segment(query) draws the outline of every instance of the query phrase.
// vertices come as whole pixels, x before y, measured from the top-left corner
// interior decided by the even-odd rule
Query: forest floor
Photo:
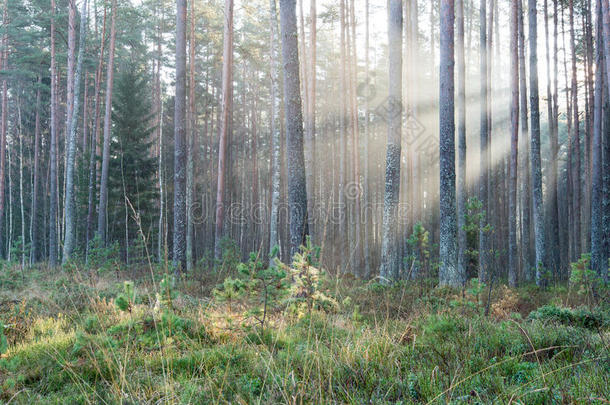
[[[245,299],[228,281],[212,295],[212,290],[230,274],[238,281],[238,269],[206,273],[206,278],[188,278],[173,286],[161,280],[164,272],[157,268],[86,270],[73,266],[51,271],[43,266],[22,271],[18,266],[5,264],[0,271],[0,319],[5,327],[0,336],[0,403],[104,403],[291,404],[500,403],[529,404],[566,403],[606,404],[610,402],[610,305],[606,296],[596,298],[562,285],[541,290],[529,285],[512,291],[501,285],[490,290],[474,283],[462,291],[434,288],[431,282],[400,283],[389,287],[373,282],[319,276],[315,295],[303,307],[280,299],[269,300],[265,320],[253,308],[258,300]],[[332,305],[321,304],[321,296]]]

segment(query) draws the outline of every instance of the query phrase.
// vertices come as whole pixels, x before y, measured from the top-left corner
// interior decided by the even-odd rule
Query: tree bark
[[[315,175],[316,137],[315,116],[316,69],[316,36],[317,32],[316,22],[317,18],[316,5],[316,0],[310,0],[310,35],[308,68],[306,84],[307,85],[306,110],[306,114],[305,155],[306,180],[307,184],[308,218],[308,227],[314,241],[317,241],[317,235],[315,232],[315,220],[314,216],[315,206],[315,192],[316,188]]]
[[[186,113],[186,0],[176,0],[177,13],[176,18],[176,78],[174,124],[174,190],[173,223],[173,262],[175,274],[179,276],[186,266],[186,194]]]
[[[364,116],[364,142],[363,193],[363,200],[365,209],[363,217],[364,225],[363,245],[364,253],[364,268],[363,277],[365,280],[370,278],[372,271],[370,245],[370,231],[371,227],[370,220],[370,199],[369,176],[369,153],[370,121],[369,100],[370,96],[367,91],[365,95]],[[370,22],[369,11],[369,0],[365,0],[365,82],[368,91],[370,89],[369,76],[369,26]]]
[[[195,1],[191,0],[189,52],[189,107],[188,120],[189,126],[187,143],[186,184],[186,214],[187,218],[186,231],[186,268],[187,272],[191,272],[194,266],[194,239],[193,208],[194,166],[193,156],[194,152],[197,120],[197,114],[195,104],[195,26]]]
[[[481,206],[481,214],[479,228],[479,269],[478,274],[480,282],[486,282],[490,270],[489,251],[489,237],[487,229],[488,223],[488,193],[489,173],[488,150],[488,84],[488,68],[487,63],[488,59],[487,38],[487,9],[486,4],[487,0],[481,0],[480,5],[480,111],[480,166],[479,189],[479,198]]]
[[[510,119],[511,141],[510,159],[509,198],[509,210],[508,214],[509,228],[509,257],[508,280],[510,287],[516,287],[517,283],[518,266],[516,208],[517,202],[517,176],[518,154],[519,114],[519,88],[518,33],[518,7],[517,2],[513,1],[510,7],[510,70],[511,98]]]
[[[229,129],[231,117],[231,91],[233,55],[233,12],[234,4],[233,0],[225,0],[225,10],[223,56],[222,89],[222,115],[219,135],[218,162],[217,196],[216,201],[216,214],[214,256],[217,261],[222,258],[222,250],[221,243],[223,236],[223,228],[224,218],[226,163],[228,156],[228,143]]]
[[[521,144],[519,148],[521,152],[520,166],[521,186],[520,190],[521,194],[521,230],[522,276],[525,281],[529,281],[533,280],[532,267],[531,230],[531,175],[529,157],[529,140],[527,86],[526,82],[525,43],[523,3],[522,0],[518,0],[519,16],[518,15],[519,33],[519,70],[520,92],[520,127],[521,131],[520,136]]]
[[[402,122],[402,28],[403,20],[401,0],[389,0],[388,6],[389,68],[389,88],[387,125],[388,124],[386,159],[384,200],[380,274],[383,283],[395,278],[399,271],[399,259],[397,249],[397,211],[399,199]]]
[[[271,202],[269,242],[269,259],[273,261],[273,256],[281,257],[278,227],[279,223],[280,185],[281,171],[281,135],[280,120],[281,104],[280,87],[280,61],[279,38],[276,4],[276,0],[270,0],[270,48],[271,92],[271,117],[272,157]]]
[[[57,110],[57,83],[55,41],[55,0],[51,0],[51,64],[50,68],[51,74],[51,115],[50,130],[51,134],[50,149],[50,192],[49,225],[49,263],[52,268],[57,265],[58,244],[57,225],[57,126],[56,118]],[[2,206],[3,198],[3,187],[0,187],[0,207]],[[2,162],[4,159],[4,154],[1,150]],[[0,164],[0,172],[3,172],[2,168],[3,164]],[[0,177],[3,177],[3,173],[0,173]],[[1,143],[4,145],[4,138]]]
[[[458,246],[457,271],[464,282],[466,278],[466,272],[468,260],[467,255],[467,250],[466,217],[467,213],[466,168],[467,149],[466,138],[466,78],[464,44],[464,0],[456,0],[456,43],[457,79],[458,87],[457,91],[458,141],[458,159],[457,202],[457,224]]]
[[[41,76],[39,75],[37,80],[35,124],[34,145],[34,159],[32,193],[31,209],[30,216],[30,239],[31,243],[30,258],[30,265],[34,264],[37,260],[38,254],[38,204],[39,186],[40,180],[39,181],[40,140],[40,116],[41,94],[41,84],[42,86]]]
[[[69,138],[68,139],[66,177],[66,190],[64,202],[65,212],[65,230],[62,262],[65,263],[70,259],[74,246],[75,240],[76,212],[75,214],[74,176],[76,153],[76,141],[77,143],[76,131],[78,127],[77,121],[79,109],[80,89],[80,84],[84,54],[86,43],[87,15],[87,0],[83,0],[81,9],[80,20],[80,29],[79,46],[76,71],[74,78],[74,86],[72,107],[73,109],[68,129]]]
[[[112,0],[110,41],[109,48],[109,56],[107,66],[104,125],[104,135],[102,156],[102,160],[99,207],[98,218],[98,227],[97,232],[103,244],[106,242],[107,213],[108,197],[108,180],[110,152],[111,122],[112,100],[112,96],[114,72],[114,61],[116,34],[116,16],[117,0]]]
[[[603,32],[601,2],[602,0],[597,0],[596,12],[597,18],[597,32],[596,41],[598,45],[596,51],[596,66],[594,104],[592,151],[591,226],[590,241],[591,239],[591,269],[601,276],[607,271],[608,263],[604,263],[604,240],[603,217],[603,193],[604,189],[603,172],[603,135],[602,131],[603,127],[603,73],[604,51],[602,46],[603,40]]]
[[[288,203],[290,214],[290,252],[291,256],[298,252],[299,247],[303,243],[308,232],[307,225],[307,200],[303,142],[303,125],[300,90],[298,45],[296,15],[296,0],[280,0],[280,17],[282,44],[282,54],[284,70],[284,88],[287,152],[288,178]]]
[[[580,129],[579,120],[578,97],[577,64],[577,59],[574,28],[574,11],[573,0],[569,0],[569,7],[570,33],[570,44],[572,56],[572,103],[573,125],[572,137],[570,145],[573,159],[570,169],[572,173],[572,190],[574,221],[574,249],[576,258],[580,257],[581,249],[581,179],[580,148]]]
[[[605,59],[606,81],[607,89],[608,93],[605,93],[610,95],[610,9],[609,0],[602,0],[603,24],[603,29],[604,35],[603,42]]]
[[[545,273],[545,267],[547,264],[543,210],[542,187],[541,155],[540,132],[539,93],[538,86],[537,31],[537,17],[536,0],[528,0],[529,8],[529,32],[530,54],[530,98],[531,120],[531,144],[530,155],[532,170],[532,191],[534,222],[534,232],[536,252],[536,284],[544,287],[547,283],[547,277]]]
[[[106,7],[104,7],[104,11],[101,36],[100,41],[100,53],[95,77],[94,116],[93,133],[90,152],[89,165],[88,194],[87,224],[86,237],[86,256],[88,260],[89,241],[93,238],[95,209],[95,201],[97,185],[96,183],[97,177],[97,150],[99,146],[100,106],[101,102],[100,97],[100,91],[103,71],[106,27]]]
[[[559,225],[559,217],[557,197],[558,177],[558,165],[557,161],[558,153],[558,144],[555,115],[557,114],[553,102],[554,98],[551,88],[551,73],[550,68],[551,64],[549,38],[548,7],[548,0],[544,0],[545,49],[546,60],[547,88],[547,107],[550,147],[550,156],[548,180],[548,200],[547,207],[548,217],[549,263],[554,274],[559,276],[560,272]],[[555,43],[557,38],[555,36]]]
[[[440,91],[439,96],[440,104],[439,108],[440,144],[440,251],[439,285],[462,286],[465,277],[457,271],[457,238],[455,175],[455,137],[454,104],[454,5],[453,0],[441,0],[440,15],[440,71],[439,75]]]

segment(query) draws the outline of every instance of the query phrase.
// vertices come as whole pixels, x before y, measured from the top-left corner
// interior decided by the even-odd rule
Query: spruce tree
[[[128,262],[139,253],[130,250],[133,245],[140,245],[142,238],[139,232],[140,226],[145,235],[152,229],[153,218],[157,213],[155,206],[158,198],[155,178],[156,160],[152,153],[153,141],[151,135],[155,129],[151,122],[153,116],[149,98],[150,90],[148,86],[150,81],[139,66],[132,64],[125,68],[118,78],[115,89],[115,96],[113,100],[111,151],[109,173],[109,227],[110,239],[123,241],[123,254]]]

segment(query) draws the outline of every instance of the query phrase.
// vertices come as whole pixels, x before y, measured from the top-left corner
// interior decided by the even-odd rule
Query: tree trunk
[[[353,274],[363,277],[363,263],[362,224],[360,215],[361,211],[361,193],[362,187],[360,171],[360,144],[359,121],[357,101],[357,70],[358,64],[356,40],[356,30],[355,7],[354,0],[350,0],[351,39],[350,37],[352,53],[350,85],[352,126],[353,136],[352,150],[353,170],[353,189],[356,193],[351,193],[354,201],[354,248],[352,265],[354,269]]]
[[[6,161],[6,135],[8,123],[7,118],[8,110],[7,81],[5,76],[2,81],[2,105],[0,129],[0,257],[2,258],[6,257],[3,253],[4,251],[5,237],[3,229],[4,222],[5,202],[5,191]],[[2,60],[1,66],[3,70],[7,69],[8,61],[7,63],[8,55],[7,49],[8,47],[8,34],[5,33],[1,42],[4,49],[0,56]],[[3,14],[3,26],[8,24],[7,0],[5,0]]]
[[[558,176],[558,165],[557,161],[558,151],[558,144],[555,117],[557,113],[554,107],[553,100],[554,100],[551,88],[551,73],[550,68],[551,64],[549,38],[548,7],[548,0],[544,0],[545,49],[546,61],[547,87],[547,109],[551,157],[550,155],[548,182],[548,197],[547,210],[548,214],[549,260],[549,264],[554,275],[559,276],[560,272],[559,239],[559,216],[557,198]],[[557,38],[555,36],[555,43]]]
[[[604,240],[603,217],[603,190],[604,186],[603,177],[603,142],[602,138],[603,118],[603,111],[602,107],[603,99],[603,74],[604,51],[601,45],[603,41],[602,27],[601,0],[597,0],[596,14],[597,16],[597,34],[596,41],[598,45],[596,51],[596,67],[594,105],[594,118],[592,146],[592,174],[591,217],[591,269],[601,276],[607,271],[608,263],[604,263]]]
[[[281,110],[280,81],[280,61],[279,38],[276,5],[276,0],[270,0],[270,48],[271,90],[271,127],[272,145],[271,202],[269,241],[269,259],[272,261],[274,256],[281,257],[278,227],[279,223],[279,206],[280,202],[281,154],[280,114]]]
[[[20,241],[20,262],[22,270],[25,266],[25,227],[24,195],[23,192],[24,185],[23,172],[23,130],[21,114],[21,105],[20,98],[18,95],[17,100],[19,132],[18,131],[19,143],[19,187],[21,228]]]
[[[522,0],[518,0],[519,16],[518,15],[519,33],[519,70],[520,92],[520,143],[519,148],[521,151],[520,167],[521,185],[520,189],[521,197],[521,232],[522,274],[524,281],[530,281],[534,278],[531,271],[532,267],[531,240],[531,184],[529,154],[529,141],[527,87],[526,80],[525,45],[524,20]]]
[[[298,45],[296,15],[296,0],[280,0],[280,18],[282,42],[282,54],[284,70],[284,88],[287,152],[288,176],[288,203],[290,214],[290,252],[291,256],[298,252],[299,246],[303,243],[308,232],[307,225],[307,199],[303,144],[303,126],[300,91]]]
[[[403,21],[402,10],[402,2],[398,0],[389,0],[388,6],[389,68],[389,96],[387,100],[387,121],[388,127],[386,157],[384,202],[380,275],[384,283],[396,277],[399,271],[399,260],[397,252],[397,211],[399,199],[402,122],[402,28]]]
[[[369,123],[370,119],[369,104],[370,96],[367,91],[364,98],[365,102],[364,111],[364,141],[363,194],[363,199],[365,208],[363,217],[364,225],[364,238],[363,242],[364,256],[364,268],[363,277],[365,280],[370,278],[372,270],[370,241],[371,237],[370,230],[371,226],[370,221],[370,212],[368,208],[370,207],[369,168],[369,147],[370,127]],[[365,82],[368,91],[370,89],[369,76],[369,25],[370,21],[369,12],[369,0],[365,0]]]
[[[440,104],[439,108],[440,144],[440,251],[439,285],[462,286],[465,277],[457,271],[457,239],[455,172],[455,132],[454,109],[454,7],[453,0],[441,0],[440,17],[440,72],[439,76],[440,90],[439,96]]]
[[[194,170],[194,164],[193,157],[195,142],[197,119],[197,113],[195,107],[195,8],[194,6],[195,2],[191,0],[190,30],[189,49],[189,111],[188,115],[189,125],[187,144],[186,203],[186,213],[187,217],[186,232],[186,268],[187,272],[191,272],[194,265],[194,243],[193,204]]]
[[[511,105],[510,111],[511,137],[509,190],[509,210],[508,214],[509,228],[509,257],[508,280],[510,287],[516,287],[517,283],[518,266],[516,209],[517,201],[517,179],[518,145],[519,121],[519,89],[518,44],[518,7],[517,2],[512,2],[510,8],[510,61]]]
[[[339,135],[339,182],[338,186],[339,224],[338,234],[335,238],[336,250],[340,253],[336,258],[340,266],[340,273],[347,270],[346,265],[347,263],[345,259],[348,248],[347,240],[348,236],[347,219],[347,215],[345,194],[347,184],[346,180],[347,138],[346,132],[347,104],[346,100],[347,96],[346,85],[347,87],[346,72],[346,42],[345,27],[346,21],[345,0],[340,0],[340,66],[339,92],[340,104],[339,118],[340,122]]]
[[[102,156],[102,160],[99,207],[98,218],[98,227],[97,231],[102,243],[106,242],[107,213],[108,199],[108,180],[110,152],[111,122],[112,100],[112,96],[114,72],[114,61],[116,34],[116,16],[117,0],[112,0],[110,41],[109,48],[109,56],[107,66],[104,125],[104,135]]]
[[[39,185],[40,181],[39,179],[40,139],[40,115],[41,93],[41,76],[39,75],[37,80],[35,124],[34,145],[34,160],[31,209],[30,216],[30,239],[31,243],[30,256],[30,265],[34,264],[37,260],[38,252],[38,203]]]
[[[173,262],[175,274],[180,275],[181,271],[185,269],[186,261],[186,196],[186,128],[186,41],[186,0],[176,0],[177,12],[176,17],[176,78],[174,124],[174,190],[173,221]]]
[[[95,79],[95,85],[94,116],[93,133],[90,152],[89,165],[88,194],[87,224],[86,237],[86,257],[88,258],[89,243],[93,236],[94,228],[95,204],[97,172],[97,150],[99,146],[99,136],[100,106],[101,102],[100,97],[100,92],[103,69],[103,61],[105,45],[106,21],[106,7],[104,7],[103,24],[100,42],[100,54],[97,67]]]
[[[603,29],[604,35],[603,42],[605,58],[606,81],[607,89],[608,93],[606,93],[610,98],[610,9],[609,0],[601,0],[602,4],[603,18]]]
[[[224,218],[226,163],[228,156],[228,140],[231,115],[231,92],[233,53],[233,10],[234,4],[233,0],[225,0],[225,7],[224,35],[223,52],[222,93],[222,116],[219,136],[218,159],[218,174],[216,206],[216,216],[215,233],[214,256],[217,261],[222,258],[221,242],[223,237],[223,226]]]
[[[68,14],[68,24],[66,80],[66,118],[64,138],[64,196],[66,191],[65,187],[67,183],[68,165],[68,156],[70,133],[70,128],[74,111],[74,77],[75,69],[74,65],[75,61],[76,37],[76,0],[68,0],[67,8]],[[65,208],[63,212],[62,224],[65,231]]]
[[[538,87],[537,44],[537,18],[536,0],[528,0],[529,8],[529,32],[530,54],[530,98],[531,120],[531,143],[530,156],[532,168],[532,191],[534,222],[534,232],[536,252],[536,284],[544,287],[547,283],[547,277],[545,267],[547,264],[543,210],[542,187],[541,155],[540,132],[539,95]]]
[[[49,263],[52,268],[57,265],[58,242],[57,227],[57,129],[57,116],[57,83],[55,45],[55,0],[51,0],[51,64],[50,68],[51,74],[51,115],[50,130],[51,134],[50,149],[50,201],[49,224]],[[0,187],[0,206],[2,205],[3,199],[3,187]],[[2,162],[5,154],[1,152],[2,156]],[[3,177],[3,173],[0,173],[0,177]],[[4,138],[1,144],[4,145]],[[0,172],[4,171],[0,167]]]
[[[572,153],[573,160],[571,169],[572,173],[572,190],[574,221],[574,243],[575,257],[578,258],[581,252],[581,184],[580,143],[580,132],[578,102],[577,60],[575,41],[574,24],[574,13],[573,0],[569,0],[569,7],[570,33],[570,39],[572,58],[572,103],[573,125],[572,140],[570,146]]]
[[[317,237],[315,226],[314,228],[315,220],[314,216],[315,210],[315,192],[316,188],[315,179],[316,134],[315,119],[315,102],[316,80],[316,22],[317,18],[316,5],[316,0],[310,0],[310,36],[308,70],[307,74],[308,78],[305,82],[307,86],[306,109],[306,118],[307,122],[306,126],[305,143],[305,160],[307,191],[308,211],[308,227],[313,239],[317,242]]]
[[[487,17],[486,4],[487,0],[481,0],[480,5],[480,115],[480,166],[479,189],[479,198],[481,205],[481,214],[479,228],[479,280],[484,283],[487,279],[490,271],[489,250],[489,237],[487,229],[489,212],[488,195],[489,172],[488,151],[488,72],[487,60],[488,62],[487,35]]]
[[[457,271],[464,282],[466,279],[466,272],[468,260],[467,253],[466,214],[467,216],[466,167],[467,150],[466,139],[466,78],[464,44],[464,0],[457,0],[456,11],[456,38],[457,80],[458,84],[457,95],[458,137],[458,165],[457,198],[457,224],[458,246]]]
[[[80,19],[80,28],[79,47],[77,63],[73,87],[74,87],[72,107],[73,109],[71,118],[68,129],[69,136],[67,154],[66,181],[66,190],[64,202],[65,212],[65,225],[66,229],[65,234],[64,241],[62,262],[65,263],[70,259],[75,241],[75,225],[76,218],[75,207],[74,176],[76,153],[76,141],[77,143],[76,131],[78,126],[77,121],[79,109],[80,88],[80,84],[84,54],[86,43],[87,13],[87,0],[83,0],[82,5]]]

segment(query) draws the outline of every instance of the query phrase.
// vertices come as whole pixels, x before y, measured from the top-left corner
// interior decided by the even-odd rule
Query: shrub
[[[575,326],[587,329],[596,329],[610,325],[610,316],[605,311],[601,310],[593,311],[585,308],[581,308],[574,310],[567,308],[563,308],[552,305],[545,305],[530,313],[527,319],[546,321],[571,326]]]

